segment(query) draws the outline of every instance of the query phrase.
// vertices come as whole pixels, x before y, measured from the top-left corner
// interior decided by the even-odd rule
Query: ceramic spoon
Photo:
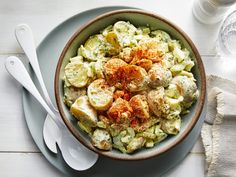
[[[39,84],[43,92],[44,97],[48,105],[53,111],[57,112],[57,110],[52,103],[50,98],[43,80],[39,65],[33,37],[32,31],[29,26],[25,24],[22,24],[15,27],[15,35],[18,42],[22,48],[26,55],[34,71],[39,82]],[[43,135],[44,141],[47,146],[53,153],[57,153],[56,140],[57,138],[58,140],[59,132],[60,131],[53,121],[47,115],[44,123],[43,130]]]
[[[6,69],[9,73],[11,75],[21,84],[23,85],[25,89],[29,91],[39,102],[45,109],[48,113],[49,117],[54,121],[59,128],[60,130],[60,135],[57,140],[61,150],[62,155],[67,164],[72,168],[80,171],[85,170],[93,166],[96,162],[98,158],[97,154],[91,151],[78,142],[78,141],[69,131],[59,119],[60,119],[59,114],[51,110],[51,109],[44,100],[37,89],[30,77],[26,69],[21,61],[17,57],[11,56],[6,59],[5,64]]]

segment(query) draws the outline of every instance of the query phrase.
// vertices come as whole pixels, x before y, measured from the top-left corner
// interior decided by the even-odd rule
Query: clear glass
[[[236,10],[232,12],[225,18],[225,19],[220,29],[219,34],[217,41],[217,53],[222,56],[235,57],[236,57]]]
[[[197,20],[205,24],[212,24],[220,22],[223,19],[226,12],[230,7],[232,5],[236,2],[236,0],[195,0],[193,5],[193,9],[192,10],[194,15]]]

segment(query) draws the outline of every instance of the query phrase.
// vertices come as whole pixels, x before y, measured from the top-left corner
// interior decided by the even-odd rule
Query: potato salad
[[[174,39],[166,32],[162,30],[152,30],[148,26],[142,27],[136,27],[129,22],[119,21],[112,25],[107,27],[98,34],[89,37],[85,43],[78,48],[77,55],[71,58],[64,69],[64,102],[69,108],[71,113],[78,122],[78,128],[87,133],[93,146],[101,150],[108,151],[114,148],[119,150],[124,153],[133,153],[138,150],[146,148],[151,148],[158,144],[169,136],[177,135],[181,129],[181,120],[184,114],[188,114],[189,109],[198,97],[198,90],[195,78],[191,70],[194,65],[194,62],[189,52],[178,40]]]

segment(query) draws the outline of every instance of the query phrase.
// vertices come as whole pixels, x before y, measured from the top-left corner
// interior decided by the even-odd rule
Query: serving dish
[[[55,77],[55,94],[56,100],[62,119],[75,137],[86,146],[92,150],[100,154],[114,159],[125,160],[139,160],[161,155],[162,154],[169,151],[179,144],[181,144],[195,126],[199,119],[205,103],[206,87],[205,73],[201,58],[195,46],[188,36],[178,27],[162,17],[146,11],[125,9],[126,10],[119,10],[110,12],[97,17],[82,27],[76,32],[74,34],[67,43],[60,56],[57,67]],[[160,29],[167,32],[169,34],[175,39],[180,40],[182,45],[188,49],[195,63],[195,66],[192,71],[197,81],[197,85],[199,90],[199,97],[196,103],[190,108],[190,113],[183,117],[180,134],[170,137],[153,148],[142,151],[139,151],[133,154],[123,154],[115,150],[109,151],[103,151],[99,150],[92,145],[90,140],[87,135],[78,128],[77,122],[70,113],[68,109],[63,102],[63,85],[64,69],[70,58],[75,56],[79,46],[85,42],[90,36],[97,33],[101,30],[110,25],[111,25],[120,20],[128,21],[137,26],[146,26],[147,24],[153,29]]]

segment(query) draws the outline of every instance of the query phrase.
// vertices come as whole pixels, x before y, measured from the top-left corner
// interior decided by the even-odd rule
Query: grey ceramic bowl
[[[57,105],[62,118],[68,128],[71,132],[80,142],[93,151],[94,151],[101,155],[116,159],[125,160],[140,160],[149,158],[163,154],[165,152],[169,151],[182,142],[189,134],[199,119],[205,102],[206,86],[205,72],[201,58],[195,46],[189,37],[178,27],[166,19],[158,15],[141,10],[132,10],[128,9],[126,10],[117,10],[102,15],[87,23],[72,36],[65,46],[62,52],[57,65],[55,77],[55,93]],[[174,38],[180,40],[183,45],[189,50],[195,62],[195,66],[192,70],[197,81],[197,85],[199,89],[200,93],[198,100],[191,108],[190,113],[183,117],[182,120],[181,130],[179,134],[168,138],[154,147],[149,149],[142,149],[132,154],[124,154],[117,150],[106,151],[102,151],[94,147],[91,143],[89,136],[80,130],[77,126],[77,121],[70,113],[68,109],[63,102],[63,81],[64,69],[70,58],[76,55],[78,47],[86,41],[91,35],[99,33],[99,31],[112,24],[120,20],[128,21],[137,26],[146,26],[147,24],[153,29],[160,29],[169,33]]]

